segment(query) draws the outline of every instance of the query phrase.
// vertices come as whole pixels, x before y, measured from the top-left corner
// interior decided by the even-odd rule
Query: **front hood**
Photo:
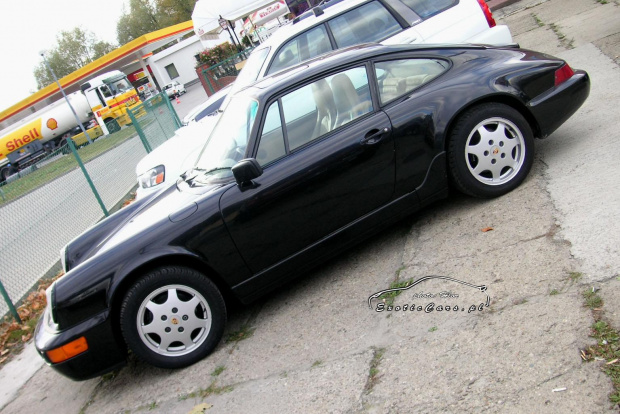
[[[198,212],[199,206],[209,202],[211,198],[217,204],[222,193],[231,183],[197,186],[190,191],[180,190],[175,184],[165,190],[145,198],[120,210],[83,233],[66,246],[65,252],[67,271],[98,254],[130,241],[132,247],[136,247],[147,238],[150,232],[156,231],[162,226],[169,228],[171,222],[175,223],[185,220]]]
[[[148,171],[160,165],[166,165],[166,174],[170,171],[175,171],[187,165],[191,157],[191,164],[188,168],[192,166],[200,151],[204,145],[212,130],[220,116],[214,116],[210,117],[206,117],[199,121],[180,128],[176,131],[174,136],[165,142],[141,159],[136,168],[136,175],[139,176]],[[173,167],[178,164],[178,168]]]

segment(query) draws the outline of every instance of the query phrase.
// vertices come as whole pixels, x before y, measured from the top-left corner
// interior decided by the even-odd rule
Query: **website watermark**
[[[431,313],[436,312],[457,313],[466,313],[481,312],[490,307],[490,297],[487,291],[487,285],[477,285],[461,280],[445,276],[426,276],[401,286],[384,289],[369,296],[368,301],[369,308],[377,312],[390,312]],[[394,298],[402,293],[422,284],[433,286],[427,290],[422,290],[411,293],[404,300],[399,300],[399,304],[394,303]],[[446,289],[445,284],[452,285],[450,289]],[[443,288],[436,288],[440,282]]]

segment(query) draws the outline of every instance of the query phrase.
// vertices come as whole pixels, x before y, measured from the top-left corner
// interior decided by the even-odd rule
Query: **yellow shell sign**
[[[41,119],[39,118],[4,136],[0,142],[0,158],[6,157],[6,155],[27,144],[41,138]]]

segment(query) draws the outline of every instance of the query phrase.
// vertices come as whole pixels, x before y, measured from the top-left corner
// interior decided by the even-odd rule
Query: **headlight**
[[[63,272],[67,273],[66,262],[66,250],[67,246],[65,245],[60,251],[60,259]]]
[[[155,186],[164,182],[165,178],[165,167],[162,165],[160,165],[144,173],[138,177],[138,181],[141,188],[149,188]]]
[[[58,330],[58,326],[54,312],[53,302],[54,298],[54,293],[56,282],[55,282],[46,289],[46,299],[47,303],[45,315],[44,314],[45,319],[44,320],[48,327],[56,331]]]

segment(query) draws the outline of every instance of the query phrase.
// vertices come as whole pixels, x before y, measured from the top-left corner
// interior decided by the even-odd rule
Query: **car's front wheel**
[[[223,298],[216,286],[206,277],[193,269],[176,266],[157,268],[148,273],[130,288],[122,302],[120,314],[122,333],[130,349],[139,357],[152,365],[164,368],[181,368],[192,364],[202,359],[214,349],[221,339],[226,321],[226,308]]]
[[[450,174],[454,184],[461,192],[478,197],[485,198],[495,197],[508,193],[521,184],[531,169],[534,157],[534,142],[531,127],[522,115],[512,107],[497,103],[486,103],[475,107],[465,112],[457,121],[449,138],[448,149],[448,161]]]

